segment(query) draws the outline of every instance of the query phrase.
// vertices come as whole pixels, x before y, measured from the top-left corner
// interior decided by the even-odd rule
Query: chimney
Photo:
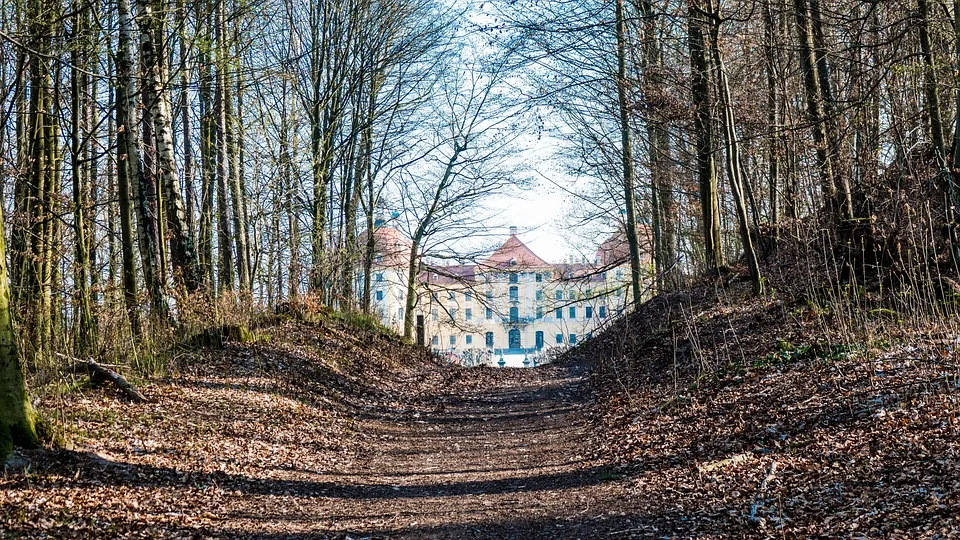
[[[518,230],[516,226],[510,226],[509,229],[510,235],[513,236],[517,234]]]

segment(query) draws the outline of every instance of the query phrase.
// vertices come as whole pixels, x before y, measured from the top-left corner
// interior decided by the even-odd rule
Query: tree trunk
[[[694,120],[695,140],[699,186],[699,199],[701,208],[706,270],[710,273],[716,273],[724,264],[721,236],[718,179],[714,154],[715,152],[710,96],[710,85],[709,64],[706,56],[702,23],[703,14],[700,8],[691,0],[688,6],[689,20],[689,42],[691,62],[692,92],[695,111]]]
[[[34,414],[26,392],[23,370],[17,348],[17,338],[13,328],[10,301],[10,290],[7,272],[3,211],[0,204],[0,462],[4,461],[11,451],[13,446],[36,447],[38,443],[34,421]]]
[[[726,145],[725,165],[735,203],[743,250],[752,281],[754,293],[758,295],[763,293],[763,285],[757,256],[751,233],[750,223],[743,185],[744,181],[741,163],[739,139],[736,133],[736,125],[725,68],[719,46],[719,8],[712,9],[711,18],[713,22],[711,36],[711,45],[717,76],[717,85],[721,110],[721,124]]]
[[[945,145],[944,128],[942,119],[936,70],[929,34],[929,6],[927,0],[917,0],[919,21],[918,27],[919,39],[924,66],[924,90],[926,111],[930,122],[930,130],[937,166],[943,175],[948,173]]]
[[[659,95],[665,91],[666,84],[662,62],[662,50],[658,34],[658,15],[651,2],[644,0],[638,3],[644,23],[642,50],[642,72],[644,93],[647,97],[644,118],[647,135],[648,159],[651,181],[653,216],[654,255],[657,273],[657,290],[664,292],[676,290],[680,284],[679,266],[676,251],[676,212],[672,181],[673,171],[669,134],[658,107]]]
[[[777,74],[777,51],[780,44],[777,26],[775,22],[772,4],[772,0],[764,0],[763,9],[765,44],[765,67],[767,83],[767,114],[768,130],[767,141],[768,163],[768,219],[770,223],[776,225],[780,220],[780,203],[779,196],[781,181],[781,134],[780,101]]]
[[[158,219],[158,223],[163,222],[168,232],[172,266],[189,293],[199,290],[201,285],[196,254],[189,233],[174,155],[172,115],[169,95],[170,89],[166,58],[168,54],[164,45],[168,41],[165,28],[166,6],[164,0],[146,0],[143,11],[143,53],[147,78],[144,87],[144,105],[153,128],[153,143],[156,149],[155,162],[157,185],[161,187],[163,205],[158,201],[158,214],[164,214],[166,219]],[[161,245],[165,240],[166,234],[158,238]]]
[[[86,136],[83,132],[86,116],[81,102],[84,98],[83,93],[87,86],[85,74],[88,65],[87,58],[89,51],[86,41],[87,17],[82,7],[74,5],[74,47],[71,53],[71,166],[73,205],[73,224],[75,251],[74,270],[75,306],[75,327],[74,350],[77,356],[85,356],[96,347],[96,330],[91,305],[89,281],[90,266],[87,236],[86,193],[89,169],[85,164],[86,148],[81,139]]]
[[[626,23],[624,11],[624,0],[615,0],[618,70],[616,83],[617,87],[621,142],[621,161],[623,178],[624,198],[626,209],[626,236],[630,254],[631,282],[634,307],[638,307],[642,300],[641,277],[641,268],[636,216],[634,165],[631,128],[629,118],[630,105],[627,93],[626,44]]]
[[[225,0],[216,0],[215,27],[217,38],[217,71],[215,97],[217,132],[217,166],[216,179],[218,223],[218,291],[222,294],[233,290],[234,285],[232,239],[227,191],[230,171],[230,157],[228,137],[227,109],[230,98],[227,69],[228,46],[226,42],[226,17]]]
[[[217,115],[213,95],[212,39],[214,34],[210,31],[211,5],[209,1],[197,2],[198,38],[198,55],[197,66],[199,74],[198,94],[200,105],[200,153],[201,169],[200,218],[198,238],[199,250],[199,260],[204,283],[212,295],[218,290],[215,273],[213,230],[214,191],[217,167]]]
[[[224,106],[227,120],[227,148],[230,164],[229,186],[233,220],[233,229],[236,251],[236,266],[240,292],[249,292],[251,287],[248,251],[248,245],[242,201],[245,196],[241,174],[241,164],[239,146],[243,143],[239,137],[240,123],[238,116],[234,111],[232,96],[227,96]],[[240,86],[238,69],[237,76],[237,90],[239,93]]]
[[[121,249],[123,294],[127,310],[127,314],[133,335],[138,338],[141,334],[141,329],[135,265],[133,219],[133,203],[130,196],[130,184],[140,176],[140,160],[136,137],[135,119],[136,101],[135,81],[131,57],[132,23],[129,0],[118,0],[118,25],[117,77],[118,81],[116,102],[117,180],[118,205],[121,233]]]

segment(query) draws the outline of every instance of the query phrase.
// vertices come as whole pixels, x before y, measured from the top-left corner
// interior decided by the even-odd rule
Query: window
[[[512,283],[518,283],[519,274],[516,272],[511,272],[509,275],[509,282]]]
[[[556,343],[558,344],[562,344],[563,342],[563,335],[561,334],[556,334]]]
[[[453,291],[449,291],[448,294],[448,299],[451,300],[455,300],[455,292]]]
[[[485,316],[487,320],[489,320],[493,318],[493,313],[492,309],[488,307],[486,310]]]
[[[438,316],[438,311],[437,309],[433,309],[431,312],[431,320],[433,321],[437,321],[439,317]]]
[[[555,313],[555,319],[560,320],[563,318],[562,313],[562,308],[556,308]]]
[[[432,344],[436,346],[437,345],[439,344],[439,336],[436,336],[436,335],[432,337]]]
[[[618,280],[623,279],[624,275],[624,271],[622,269],[616,271],[616,277]]]
[[[451,346],[455,346],[456,344],[456,337],[455,335],[451,335],[449,338],[449,343]]]
[[[577,335],[575,334],[570,334],[569,337],[569,343],[571,344],[575,344],[577,341]]]
[[[598,309],[598,314],[599,318],[606,318],[606,307],[601,305]]]
[[[384,292],[381,290],[377,290],[376,293],[376,300],[378,301],[382,301],[384,297]]]
[[[464,293],[465,301],[467,302],[471,302],[472,300],[472,291],[465,291]]]
[[[492,301],[493,299],[493,291],[486,291],[486,297],[487,301]]]
[[[593,310],[592,306],[586,306],[585,309],[585,318],[590,320],[593,316]]]
[[[511,286],[509,290],[509,295],[510,301],[518,301],[519,297],[518,291],[518,287],[516,286]]]
[[[543,281],[543,278],[541,273],[536,273],[535,280],[538,283]]]
[[[377,273],[375,276],[376,283],[377,282],[383,282],[384,278],[383,273]]]
[[[472,344],[473,338],[472,340],[473,336],[471,335],[466,335],[465,338],[465,344],[470,345]]]
[[[557,290],[555,293],[555,299],[558,300],[562,300],[563,298],[563,294],[562,290]]]
[[[542,349],[544,345],[544,332],[542,331],[537,331],[535,335],[535,341],[537,350],[538,349]]]
[[[455,321],[457,316],[457,309],[450,309],[448,313],[451,321]]]
[[[621,289],[617,289],[615,292],[615,296],[618,297],[622,296],[623,290]]]
[[[487,332],[485,335],[485,343],[486,347],[491,348],[495,347],[494,346],[494,336],[493,332]]]
[[[605,280],[606,280],[606,272],[601,272],[600,277],[600,279]]]
[[[518,308],[516,307],[511,307],[510,310],[510,322],[517,322],[519,319],[519,315]]]
[[[569,318],[572,319],[576,319],[576,308],[575,306],[571,306],[570,308],[569,306]]]
[[[536,299],[537,301],[541,301],[543,298],[543,291],[541,290],[537,290],[536,293]]]
[[[536,318],[538,319],[542,319],[543,317],[543,308],[541,307],[537,307],[536,312]]]
[[[470,308],[466,308],[465,311],[465,320],[469,321],[472,320],[472,309]]]

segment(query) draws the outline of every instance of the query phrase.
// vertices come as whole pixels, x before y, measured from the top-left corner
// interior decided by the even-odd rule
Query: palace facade
[[[549,263],[537,255],[519,239],[514,227],[511,233],[504,243],[482,262],[468,265],[425,266],[418,276],[416,314],[423,317],[425,340],[434,350],[469,364],[490,363],[502,355],[523,355],[539,362],[558,349],[565,349],[591,337],[595,331],[624,309],[629,283],[628,249],[622,234],[615,234],[597,248],[593,262]],[[410,243],[396,228],[382,226],[375,229],[376,251],[372,280],[373,307],[384,323],[402,333]],[[649,250],[644,250],[644,265],[650,266]]]

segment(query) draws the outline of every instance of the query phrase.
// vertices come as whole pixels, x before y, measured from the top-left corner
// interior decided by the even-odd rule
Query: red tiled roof
[[[391,267],[406,266],[408,262],[411,245],[401,232],[395,228],[391,227],[379,227],[374,229],[374,237],[376,254],[379,259],[374,262],[375,266],[382,267]],[[365,231],[358,236],[358,240],[362,249],[366,242],[368,232]]]
[[[513,267],[526,268],[544,268],[552,266],[529,249],[515,234],[512,234],[505,243],[500,246],[481,266],[491,268],[509,268]]]

